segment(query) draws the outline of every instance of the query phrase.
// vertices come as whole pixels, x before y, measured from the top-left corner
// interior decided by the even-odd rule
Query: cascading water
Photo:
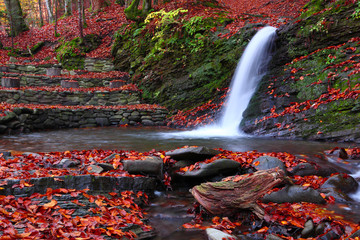
[[[244,135],[239,128],[243,113],[245,110],[259,82],[266,72],[267,66],[271,58],[271,47],[276,34],[276,28],[272,27],[265,27],[256,33],[246,48],[235,71],[230,88],[230,92],[222,110],[222,115],[220,121],[215,124],[199,128],[195,130],[178,133],[181,137],[234,137]]]

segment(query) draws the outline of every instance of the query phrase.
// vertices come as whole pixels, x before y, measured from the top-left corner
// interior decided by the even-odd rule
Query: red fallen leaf
[[[53,199],[48,203],[44,204],[43,206],[45,209],[52,208],[56,205],[57,205],[57,201],[54,199]]]
[[[186,223],[181,226],[186,229],[190,229],[195,228],[195,225],[194,225],[190,223]]]

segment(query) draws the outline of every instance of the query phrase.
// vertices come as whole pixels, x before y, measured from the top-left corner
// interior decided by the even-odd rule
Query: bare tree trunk
[[[79,20],[79,26],[80,36],[83,40],[83,26],[82,19],[83,21],[82,12],[82,7],[81,0],[78,0],[78,4]]]
[[[22,32],[23,32],[29,29],[28,28],[25,23],[21,7],[19,0],[4,0],[7,9],[7,13],[8,15],[11,28],[11,33],[10,31],[11,36],[16,36]]]
[[[64,6],[65,11],[64,15],[67,16],[73,15],[72,14],[72,1],[70,0],[65,0],[64,2],[65,8]]]
[[[84,0],[81,0],[81,5],[82,19],[83,17],[82,21],[83,27],[86,27],[87,26],[86,22],[85,13]]]
[[[57,7],[58,3],[58,0],[54,0],[55,6],[55,26],[54,35],[56,38],[58,34],[57,31],[57,17],[58,5]]]
[[[51,0],[45,0],[46,5],[48,14],[49,22],[53,22],[54,21],[53,8],[52,10]]]
[[[151,1],[153,0],[143,0],[143,4],[142,11],[145,16],[148,14],[151,9]]]
[[[42,27],[44,25],[43,14],[41,0],[38,0],[39,11],[40,19],[40,27]]]

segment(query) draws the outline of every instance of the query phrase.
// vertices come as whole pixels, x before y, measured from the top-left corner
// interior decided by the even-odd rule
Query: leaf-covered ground
[[[232,35],[242,27],[249,23],[263,22],[275,26],[282,24],[298,15],[300,9],[307,1],[304,0],[300,1],[256,1],[234,0],[230,1],[219,1],[224,8],[227,16],[235,20],[227,27]],[[75,11],[74,16],[58,19],[57,30],[59,37],[55,37],[54,32],[55,24],[48,24],[41,28],[33,28],[13,39],[15,48],[26,51],[41,41],[46,42],[46,46],[32,57],[27,57],[17,58],[21,61],[39,59],[39,61],[35,64],[54,63],[58,62],[54,58],[56,55],[54,51],[61,41],[68,41],[80,35],[78,27],[77,15]],[[87,26],[84,30],[84,34],[98,34],[101,38],[102,42],[99,48],[86,54],[87,57],[102,58],[111,58],[112,35],[124,24],[129,22],[126,18],[124,12],[124,8],[117,4],[113,3],[109,7],[103,8],[100,12],[95,14],[87,9],[85,11]],[[157,5],[154,10],[164,9],[168,11],[180,8],[188,9],[189,10],[185,17],[190,18],[194,16],[216,16],[219,11],[217,7],[214,8],[210,3],[208,8],[201,4],[192,1],[179,0]],[[5,47],[12,47],[12,39],[3,32],[0,36],[0,40]],[[0,63],[5,64],[9,59],[9,50],[0,50]],[[201,2],[208,2],[204,0]]]
[[[1,221],[0,228],[3,234],[0,239],[32,239],[37,238],[58,239],[88,239],[92,238],[101,239],[105,237],[120,238],[124,237],[135,238],[135,233],[129,227],[136,225],[147,231],[153,229],[143,221],[147,214],[138,206],[139,201],[145,202],[148,198],[141,192],[136,194],[128,191],[119,193],[111,192],[105,196],[90,194],[85,190],[65,189],[67,188],[54,189],[48,188],[44,194],[36,193],[28,197],[20,197],[0,195],[0,215]],[[125,151],[115,150],[72,150],[74,151],[39,153],[32,154],[12,151],[12,157],[5,160],[0,153],[1,187],[6,187],[8,181],[12,179],[20,180],[13,188],[25,188],[33,187],[29,179],[43,177],[51,177],[58,181],[62,181],[61,176],[78,175],[88,175],[122,177],[134,177],[139,175],[131,175],[123,170],[122,161],[127,160],[144,159],[148,156],[155,156],[163,159],[165,169],[169,169],[175,162],[162,151],[153,150],[148,152]],[[324,232],[319,236],[312,239],[318,239],[330,232],[334,232],[343,239],[360,229],[359,225],[328,209],[326,205],[307,203],[266,203],[258,202],[266,211],[264,221],[259,221],[253,216],[240,214],[233,218],[207,215],[202,211],[196,213],[193,222],[183,224],[184,229],[193,228],[204,229],[211,227],[234,234],[254,234],[265,237],[269,234],[275,234],[285,239],[293,239],[303,229],[306,222],[311,219],[315,224],[325,224]],[[227,158],[240,162],[243,168],[251,168],[255,166],[254,159],[265,155],[277,157],[284,163],[289,171],[299,163],[309,162],[306,158],[300,158],[286,152],[274,153],[262,153],[254,151],[244,152],[235,152],[219,149],[221,153],[204,162],[211,162],[217,159]],[[310,187],[317,189],[328,178],[316,176],[291,176],[293,182],[306,188]],[[90,171],[88,167],[93,162],[111,164],[115,169],[98,174]],[[79,168],[58,168],[57,164],[64,158],[79,162]],[[358,158],[360,152],[358,148],[346,149],[349,158]],[[198,168],[199,163],[181,169],[181,171],[192,171]],[[331,205],[334,201],[334,197],[322,195],[326,202]],[[169,186],[171,179],[166,173],[162,183]],[[281,228],[287,229],[287,234],[292,232],[293,236],[282,234]],[[113,154],[114,158],[105,158]],[[83,209],[81,215],[77,209]],[[275,188],[270,191],[280,190]],[[69,205],[75,205],[69,209]]]

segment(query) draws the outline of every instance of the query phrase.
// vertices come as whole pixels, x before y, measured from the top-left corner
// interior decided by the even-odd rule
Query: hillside
[[[318,1],[313,1],[306,6],[306,10],[295,24],[290,24],[279,29],[277,43],[279,47],[273,59],[269,74],[263,79],[248,108],[244,115],[242,127],[246,132],[261,135],[291,138],[302,138],[316,140],[347,141],[359,141],[359,99],[359,68],[360,20],[358,14],[360,7],[359,3],[355,3],[348,1],[324,1],[321,6]]]

